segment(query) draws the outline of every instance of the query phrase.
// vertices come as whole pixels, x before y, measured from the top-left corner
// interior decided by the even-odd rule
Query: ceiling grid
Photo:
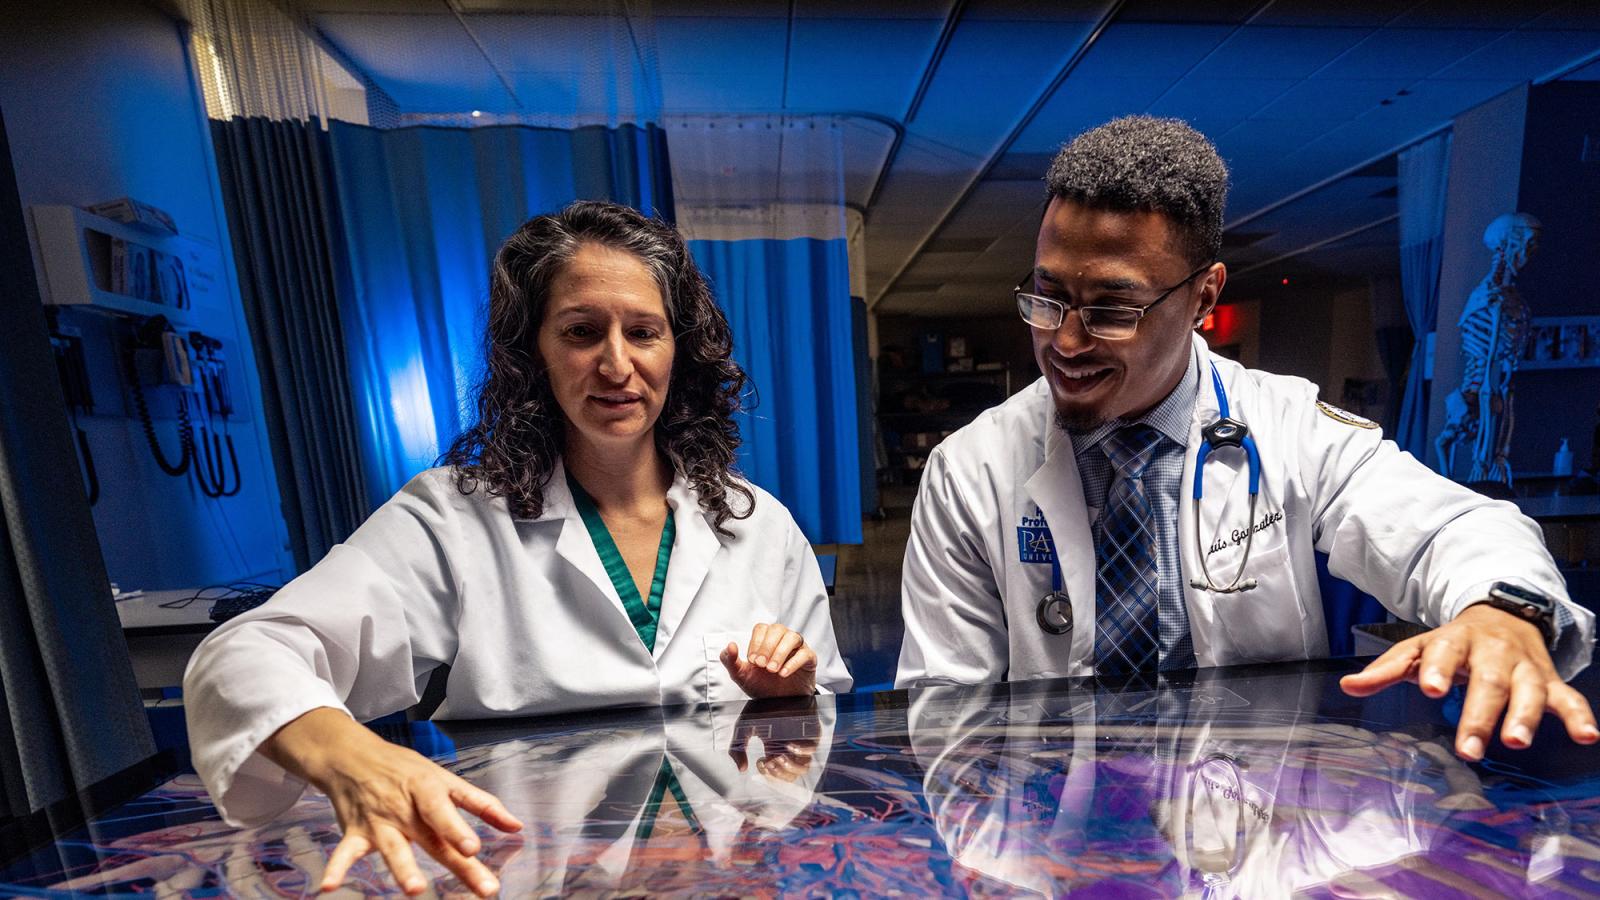
[[[1004,311],[1014,280],[1030,266],[1046,165],[1063,140],[1112,116],[1137,112],[1184,118],[1213,138],[1235,174],[1224,258],[1237,273],[1260,278],[1282,267],[1393,273],[1394,175],[1368,170],[1469,109],[1517,85],[1554,78],[1600,80],[1600,3],[1527,0],[1513,4],[1471,0],[1211,0],[1071,0],[1046,4],[1019,0],[653,0],[599,4],[622,18],[635,65],[651,70],[659,96],[630,107],[667,121],[708,115],[840,122],[848,204],[865,214],[868,293],[880,314],[949,315]],[[608,59],[595,53],[594,3],[579,0],[292,0],[333,47],[409,116],[483,111],[489,117],[581,116],[588,101],[582,89]],[[770,177],[784,179],[797,162],[781,151]]]

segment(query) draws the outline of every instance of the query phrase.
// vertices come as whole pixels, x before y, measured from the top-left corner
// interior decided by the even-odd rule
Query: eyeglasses
[[[1028,292],[1020,284],[1013,291],[1018,310],[1023,320],[1033,328],[1050,331],[1058,329],[1065,320],[1067,312],[1075,308],[1086,331],[1092,336],[1105,340],[1127,340],[1134,336],[1139,322],[1144,316],[1196,276],[1209,269],[1213,263],[1208,262],[1195,270],[1178,283],[1163,291],[1154,301],[1142,306],[1073,306],[1051,298]]]

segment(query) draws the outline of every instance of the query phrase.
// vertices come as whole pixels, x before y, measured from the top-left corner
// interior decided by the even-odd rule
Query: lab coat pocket
[[[1256,589],[1232,594],[1208,593],[1223,639],[1216,648],[1214,664],[1305,659],[1308,652],[1305,640],[1303,599],[1297,590],[1287,543],[1281,541],[1268,549],[1255,548],[1250,555],[1245,577],[1257,580]],[[1231,582],[1236,564],[1229,560],[1211,568],[1214,578]]]
[[[704,634],[702,638],[704,651],[703,698],[705,702],[714,703],[741,701],[749,698],[735,682],[720,659],[723,649],[730,643],[736,644],[742,657],[750,635],[748,631],[742,632],[723,631]]]

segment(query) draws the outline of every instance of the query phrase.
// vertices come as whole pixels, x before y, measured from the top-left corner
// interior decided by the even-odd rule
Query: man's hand
[[[1455,748],[1458,755],[1469,760],[1481,759],[1496,722],[1505,713],[1499,736],[1503,744],[1514,749],[1527,748],[1546,709],[1560,717],[1573,741],[1590,745],[1600,739],[1594,714],[1587,700],[1559,677],[1538,626],[1483,603],[1466,608],[1450,623],[1394,645],[1360,672],[1341,678],[1341,688],[1350,695],[1364,698],[1401,681],[1414,682],[1428,698],[1443,698],[1455,681],[1467,683],[1467,693],[1457,730]]]
[[[514,833],[523,826],[499,800],[413,751],[387,742],[337,709],[317,708],[288,723],[262,744],[263,754],[329,795],[344,836],[328,860],[319,889],[330,892],[342,883],[351,865],[375,850],[381,853],[398,886],[408,895],[420,894],[428,888],[410,845],[416,842],[479,896],[487,896],[499,890],[498,880],[476,856],[482,848],[480,839],[457,811],[463,808],[498,830]]]
[[[780,624],[756,624],[753,629],[745,659],[740,660],[737,643],[730,642],[719,657],[733,679],[745,693],[754,698],[814,694],[817,657],[801,635]]]

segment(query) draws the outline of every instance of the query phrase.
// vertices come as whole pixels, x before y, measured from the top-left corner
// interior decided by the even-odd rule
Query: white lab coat
[[[1571,602],[1537,525],[1506,501],[1493,501],[1437,475],[1372,428],[1350,423],[1347,414],[1317,405],[1317,386],[1303,379],[1250,370],[1210,352],[1196,335],[1200,382],[1180,490],[1179,540],[1185,599],[1197,663],[1202,666],[1324,657],[1329,649],[1313,553],[1328,553],[1330,572],[1373,595],[1399,618],[1436,627],[1482,596],[1493,581],[1512,578],[1566,603],[1582,633],[1576,650],[1557,662],[1568,679],[1588,663],[1594,636],[1594,615]],[[896,685],[990,682],[1093,673],[1096,563],[1090,528],[1099,511],[1088,507],[1069,437],[1054,425],[1054,405],[1043,378],[943,441],[929,456],[918,494],[904,564],[902,602],[906,627]],[[1213,362],[1221,373],[1233,418],[1246,422],[1257,443],[1263,469],[1247,574],[1260,582],[1256,590],[1228,595],[1188,586],[1200,574],[1191,486],[1201,427],[1219,417],[1210,373]],[[1224,449],[1207,460],[1200,526],[1213,579],[1225,585],[1237,569],[1249,517],[1245,453]],[[1017,530],[1042,518],[1049,524],[1076,626],[1066,635],[1047,634],[1036,622],[1036,604],[1053,586],[1050,564],[1020,561]]]
[[[814,789],[826,767],[836,716],[829,707],[808,720],[804,716],[740,723],[740,703],[650,722],[607,726],[548,737],[515,740],[466,751],[469,758],[452,763],[450,769],[496,795],[526,826],[514,839],[517,850],[499,871],[504,897],[630,894],[637,890],[624,883],[633,864],[650,873],[649,892],[670,892],[675,878],[680,889],[734,895],[748,893],[750,873],[732,860],[741,843],[752,843],[751,827],[774,833],[784,828],[812,802]],[[728,751],[742,728],[768,732],[775,727],[817,741],[811,765],[791,783],[761,774],[754,763],[762,752],[772,753],[771,737],[747,745],[751,757],[741,773]],[[702,831],[701,835],[655,836],[646,845],[639,842],[640,822],[664,757],[668,762]],[[684,869],[672,863],[682,858],[706,858],[712,869]],[[672,793],[660,797],[663,817],[678,809]],[[494,857],[493,841],[486,841],[485,856]]]
[[[653,654],[640,642],[569,493],[560,464],[545,487],[545,509],[536,520],[515,519],[502,499],[460,494],[445,467],[423,472],[380,508],[344,543],[262,606],[223,624],[200,645],[188,666],[184,684],[192,759],[223,815],[233,824],[263,823],[292,804],[305,786],[256,751],[263,739],[314,707],[336,707],[363,721],[414,706],[435,667],[450,664],[446,698],[434,715],[441,719],[546,714],[604,707],[745,700],[718,657],[730,640],[745,650],[754,624],[776,622],[800,632],[818,655],[817,684],[824,691],[847,691],[852,682],[837,649],[824,584],[809,545],[785,507],[756,486],[753,515],[725,523],[734,536],[716,534],[686,480],[677,478],[666,495],[677,525]]]

